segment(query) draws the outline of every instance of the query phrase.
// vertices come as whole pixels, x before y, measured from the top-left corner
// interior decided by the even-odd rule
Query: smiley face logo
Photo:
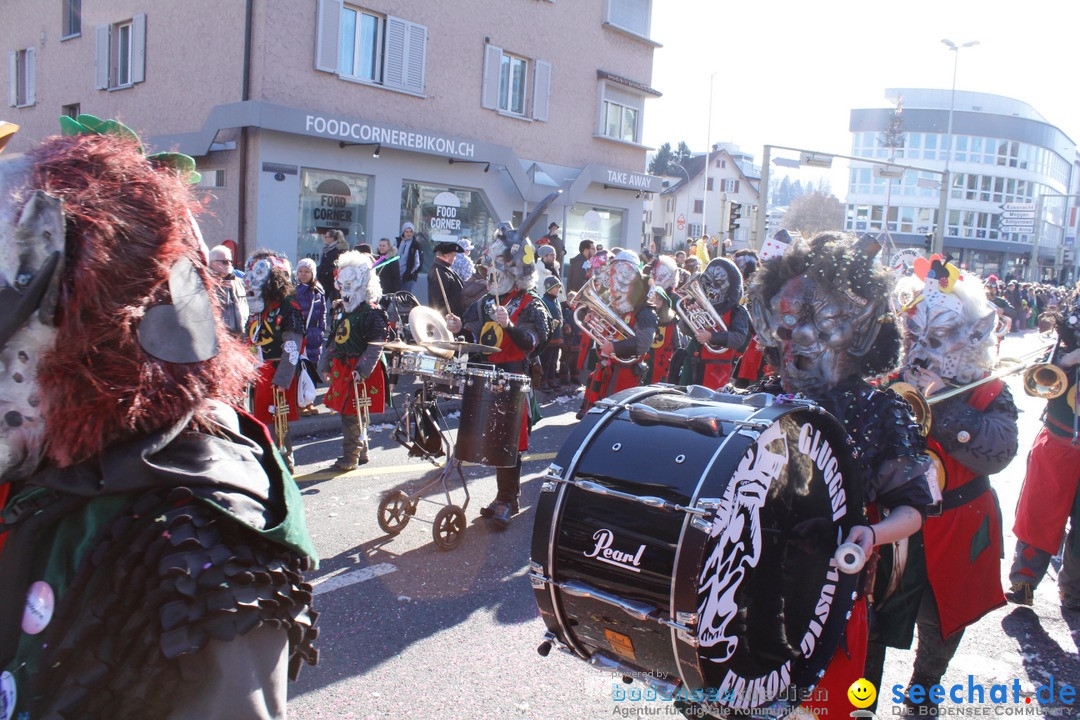
[[[847,695],[849,700],[854,707],[861,709],[869,707],[876,700],[876,689],[874,685],[864,678],[860,678],[849,687]]]

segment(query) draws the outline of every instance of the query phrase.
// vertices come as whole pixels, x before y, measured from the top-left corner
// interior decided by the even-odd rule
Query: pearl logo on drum
[[[592,535],[596,545],[591,552],[583,553],[587,557],[593,558],[599,561],[637,573],[640,573],[640,562],[646,546],[642,543],[634,554],[611,549],[615,539],[613,532],[608,529],[599,529]]]

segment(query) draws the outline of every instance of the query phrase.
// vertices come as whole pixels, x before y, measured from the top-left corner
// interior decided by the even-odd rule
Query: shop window
[[[81,0],[62,0],[62,39],[75,37],[81,35]]]
[[[146,14],[139,14],[128,20],[107,25],[101,25],[96,28],[95,67],[95,85],[97,89],[121,89],[143,82],[145,77]]]
[[[300,209],[296,259],[310,258],[318,262],[321,256],[323,244],[322,236],[328,230],[341,230],[350,247],[371,242],[367,226],[369,176],[303,168],[301,174]],[[224,183],[223,173],[220,180]]]
[[[582,240],[588,239],[607,248],[624,246],[623,228],[625,219],[625,210],[603,207],[579,203],[570,208],[567,215],[565,234],[566,247],[577,247]],[[695,228],[693,224],[688,228]]]
[[[315,65],[317,70],[335,74],[344,79],[378,85],[390,89],[423,95],[425,84],[427,30],[426,26],[388,15],[384,15],[336,0],[319,0],[318,7]]]
[[[36,70],[35,49],[32,47],[9,52],[9,104],[14,107],[26,107],[36,103]]]
[[[481,103],[482,107],[509,114],[547,122],[549,111],[551,71],[551,64],[541,60],[533,60],[505,52],[503,48],[487,43],[484,47],[484,66]]]
[[[430,266],[433,256],[433,245],[439,242],[450,242],[462,238],[469,238],[474,245],[473,259],[479,259],[487,243],[494,235],[497,220],[482,192],[471,189],[454,188],[449,186],[406,181],[402,184],[400,225],[408,221],[414,225],[416,237],[424,251],[424,269]]]

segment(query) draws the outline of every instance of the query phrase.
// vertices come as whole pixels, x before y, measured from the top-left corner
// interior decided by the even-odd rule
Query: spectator
[[[379,278],[382,291],[385,295],[395,293],[401,289],[400,263],[396,260],[397,250],[393,242],[388,238],[379,239],[378,248],[378,256],[375,261],[377,267],[376,272]]]
[[[470,256],[472,249],[472,242],[467,238],[460,238],[457,240],[458,250],[451,267],[461,280],[464,283],[474,276],[475,266]]]
[[[564,336],[565,310],[560,297],[562,290],[562,286],[558,276],[548,275],[542,282],[543,293],[542,300],[551,319],[549,339],[541,354],[542,382],[538,389],[542,392],[555,392],[560,388],[559,370],[559,358],[565,342]]]
[[[421,270],[423,259],[423,251],[418,241],[414,236],[414,227],[412,223],[407,222],[402,225],[401,234],[397,239],[397,248],[399,257],[401,280],[401,290],[412,292]]]
[[[233,335],[244,336],[248,311],[246,290],[233,268],[232,250],[223,243],[209,250],[209,266],[216,280],[215,290],[219,303],[219,309],[224,325]]]
[[[321,284],[316,278],[316,267],[313,260],[307,258],[300,260],[297,269],[296,298],[305,321],[303,341],[301,345],[301,356],[310,362],[301,361],[298,371],[307,371],[316,387],[319,383],[317,368],[323,344],[326,325],[326,294]],[[299,408],[300,415],[311,415],[319,413],[314,404],[310,403]]]
[[[565,246],[564,242],[558,233],[560,226],[555,222],[551,222],[548,227],[548,233],[537,241],[536,246],[550,246],[554,248],[556,253],[556,262],[559,268],[561,269],[565,253]]]
[[[675,258],[676,264],[678,268],[682,269],[686,260],[687,256],[686,251],[680,250],[675,253]]]
[[[568,290],[575,293],[578,292],[585,283],[587,279],[587,266],[595,251],[593,241],[589,240],[582,240],[579,244],[579,254],[573,257],[570,261],[569,265],[567,286]]]
[[[546,288],[545,283],[546,278],[553,277],[559,281],[560,295],[560,300],[562,299],[561,284],[561,280],[559,269],[556,265],[557,253],[554,247],[550,245],[544,245],[537,248],[536,253],[539,261],[536,265],[537,271],[537,288]]]
[[[323,234],[324,244],[320,260],[317,269],[316,278],[324,289],[327,308],[340,296],[334,284],[334,278],[338,257],[344,252],[349,251],[349,246],[341,230],[329,229]]]

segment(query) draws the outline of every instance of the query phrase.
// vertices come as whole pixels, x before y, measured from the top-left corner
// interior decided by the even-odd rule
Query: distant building
[[[646,147],[640,142],[648,100],[661,94],[652,88],[651,0],[580,0],[576,2],[405,2],[401,0],[222,2],[210,1],[105,3],[73,1],[6,0],[0,25],[0,47],[9,53],[8,101],[2,117],[23,126],[8,152],[25,150],[35,141],[58,131],[57,115],[85,113],[121,120],[138,132],[152,150],[177,150],[196,157],[210,212],[200,221],[208,244],[237,239],[243,253],[265,246],[295,258],[319,256],[320,230],[342,229],[351,245],[396,236],[406,220],[428,239],[468,236],[481,247],[500,221],[517,220],[555,188],[564,191],[533,233],[542,236],[549,221],[558,222],[570,250],[585,236],[612,246],[637,247],[640,242],[643,195],[661,190],[660,179],[644,173]]]
[[[1076,143],[1027,104],[1011,98],[958,90],[955,95],[948,207],[944,237],[945,251],[976,274],[1035,276],[1026,266],[1038,230],[1039,242],[1038,277],[1055,280],[1068,274],[1074,261],[1066,237],[1075,241],[1075,221],[1066,223],[1066,210],[1077,204],[1061,196],[1075,193],[1080,176]],[[923,248],[925,235],[934,232],[938,221],[940,174],[909,171],[900,179],[888,180],[867,167],[851,169],[846,205],[846,228],[857,232],[888,229],[896,245]],[[949,90],[891,89],[885,93],[890,102],[902,97],[903,146],[895,149],[895,162],[939,170],[944,168],[951,94]],[[851,110],[850,117],[854,156],[889,160],[891,149],[884,146],[881,139],[893,115],[893,108]],[[1041,198],[1043,216],[1031,230],[1014,224],[1004,213],[1033,213]]]
[[[715,238],[732,238],[729,253],[748,246],[754,227],[754,218],[759,202],[760,168],[754,165],[752,156],[739,150],[737,146],[729,144],[716,144],[707,161],[704,154],[695,155],[683,163],[685,174],[676,170],[674,175],[665,178],[663,190],[646,205],[646,228],[652,231],[651,238],[659,248],[668,251],[684,249],[688,239],[698,239],[704,232]],[[733,234],[728,232],[732,203],[740,204],[741,217]]]

